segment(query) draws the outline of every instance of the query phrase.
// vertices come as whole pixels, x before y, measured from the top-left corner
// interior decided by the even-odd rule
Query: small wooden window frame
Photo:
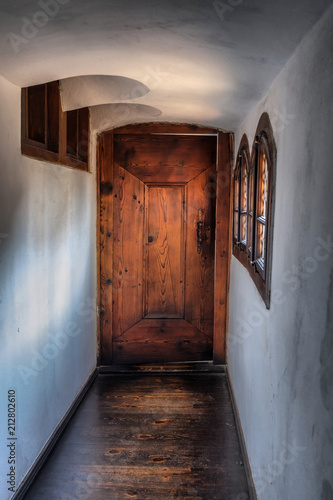
[[[250,156],[248,142],[246,135],[244,135],[241,141],[237,156],[236,166],[234,172],[234,202],[236,199],[236,204],[234,204],[234,224],[233,241],[234,245],[239,247],[240,252],[245,252],[247,255],[248,247],[248,235],[249,189]],[[241,221],[243,217],[245,218],[246,230],[246,239],[241,239]],[[245,187],[246,208],[242,207],[242,198],[244,182],[245,178]],[[237,232],[235,229],[235,221],[237,217]],[[245,177],[242,174],[245,168]]]
[[[239,147],[234,175],[234,199],[238,199],[238,207],[234,207],[233,255],[248,269],[249,273],[265,303],[268,309],[270,305],[271,283],[271,273],[273,233],[274,191],[275,179],[276,149],[270,120],[268,114],[264,113],[261,117],[258,124],[252,149],[251,160],[248,164],[247,193],[247,241],[245,246],[240,240],[241,184],[241,169],[245,158],[249,158],[248,141],[246,135],[243,136]],[[263,154],[266,156],[268,173],[267,178],[267,193],[266,218],[261,217],[258,213],[259,197],[261,190],[262,176],[259,175],[261,158]],[[258,229],[260,225],[265,226],[264,259],[258,258],[258,242],[259,234]],[[238,211],[238,239],[235,238],[235,215]],[[239,189],[239,194],[236,198],[235,189]]]
[[[44,142],[37,141],[29,137],[29,102],[28,97],[29,89],[34,87],[23,88],[21,94],[21,150],[22,154],[37,159],[60,164],[85,171],[89,171],[89,142],[90,124],[89,109],[85,108],[75,111],[77,115],[77,123],[75,151],[71,154],[68,153],[67,134],[67,112],[62,111],[61,105],[59,85],[58,81],[48,82],[37,87],[44,87],[44,104],[45,108],[44,121],[41,125],[44,131]],[[86,136],[85,141],[86,159],[80,154],[83,134]],[[80,117],[84,116],[83,126],[85,130],[81,130],[80,125]],[[49,139],[51,120],[52,122],[52,145]],[[58,133],[54,132],[58,126]]]

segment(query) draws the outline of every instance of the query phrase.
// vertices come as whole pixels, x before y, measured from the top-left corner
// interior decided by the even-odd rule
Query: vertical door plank
[[[144,210],[145,186],[141,181],[115,163],[114,168],[114,262],[113,289],[113,334],[116,339],[136,323],[142,319],[143,314],[144,246],[143,242],[144,226]]]
[[[99,140],[100,183],[99,191],[100,205],[100,221],[99,225],[100,231],[100,324],[101,348],[101,363],[112,363],[112,287],[113,265],[113,241],[112,239],[113,225],[113,133],[104,133]]]
[[[144,200],[144,234],[143,238],[144,248],[144,255],[143,253],[144,260],[143,265],[144,269],[143,282],[143,316],[145,317],[147,314],[147,296],[148,274],[148,263],[149,251],[148,244],[149,212],[149,188],[145,183]]]
[[[216,207],[216,240],[215,263],[215,301],[214,324],[214,353],[213,360],[215,364],[225,363],[226,359],[226,337],[228,313],[229,273],[230,265],[231,243],[230,227],[231,228],[230,220],[231,214],[230,198],[231,194],[231,167],[232,163],[231,150],[232,134],[220,132],[218,136],[218,157]]]
[[[183,317],[184,309],[183,296],[184,278],[183,271],[184,249],[183,227],[184,197],[184,187],[180,186],[170,187],[150,187],[148,205],[148,253],[147,286],[147,317],[159,317],[164,318]]]
[[[216,186],[215,165],[214,165],[187,184],[187,220],[186,243],[186,280],[185,303],[185,318],[193,325],[211,338],[213,338],[214,299],[214,253],[215,247],[214,243],[215,233],[215,192]],[[210,235],[210,240],[204,241],[202,245],[201,253],[198,253],[197,242],[197,231],[198,213],[200,209],[203,211],[203,218],[205,227],[209,226],[211,230]]]

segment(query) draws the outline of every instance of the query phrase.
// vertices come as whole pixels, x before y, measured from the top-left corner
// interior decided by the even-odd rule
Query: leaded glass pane
[[[235,176],[234,191],[234,207],[237,211],[239,208],[239,173],[236,178]]]
[[[264,267],[265,259],[265,238],[266,226],[260,222],[258,220],[257,225],[257,244],[256,259],[261,261],[260,263],[262,267]]]
[[[258,190],[259,188],[258,197],[258,216],[266,218],[267,214],[268,187],[268,166],[267,157],[264,151],[262,151],[260,156],[259,163],[259,179]]]
[[[240,234],[240,240],[244,243],[246,244],[247,240],[247,215],[246,213],[241,215],[241,219]]]
[[[247,200],[248,192],[248,177],[245,158],[242,159],[241,180],[241,211],[246,213],[247,209],[248,199]]]
[[[253,214],[253,208],[254,190],[254,184],[253,186],[254,180],[254,169],[252,168],[249,173],[249,188],[248,193],[249,193],[248,197],[249,211],[250,214]]]
[[[239,178],[239,170],[238,172],[235,176],[234,183],[234,238],[235,238],[237,242],[239,238],[239,189],[240,185]]]
[[[248,252],[251,257],[252,249],[252,243],[253,225],[253,219],[251,215],[249,213],[248,220]]]
[[[235,211],[234,214],[234,237],[238,243],[239,224],[239,215],[238,211]]]

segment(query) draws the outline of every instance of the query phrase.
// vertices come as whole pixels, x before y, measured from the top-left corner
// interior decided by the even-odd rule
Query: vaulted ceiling
[[[144,121],[154,119],[207,124],[232,130],[251,109],[266,93],[274,80],[303,37],[331,4],[332,0],[152,0],[40,0],[36,3],[29,0],[2,0],[0,6],[0,69],[2,76],[21,87],[53,80],[84,75],[100,75],[124,78],[98,78],[80,80],[81,105],[102,106],[105,117],[118,114],[118,121],[122,121],[123,111],[127,109],[127,121],[133,112],[137,120]],[[71,92],[73,99],[78,90],[74,85]],[[109,84],[112,91],[105,91]],[[124,109],[126,103],[132,104]]]

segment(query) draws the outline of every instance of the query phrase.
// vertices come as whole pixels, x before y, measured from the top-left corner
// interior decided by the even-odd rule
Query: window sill
[[[247,269],[263,300],[268,310],[270,307],[270,290],[267,282],[263,280],[259,273],[256,269],[256,266],[251,264],[250,260],[247,254],[236,245],[233,245],[233,254],[238,261]]]
[[[22,143],[21,148],[21,154],[34,159],[58,164],[79,170],[89,172],[88,168],[88,164],[82,161],[67,155],[65,161],[61,161],[59,153],[52,152],[41,147],[36,146],[26,143]]]

